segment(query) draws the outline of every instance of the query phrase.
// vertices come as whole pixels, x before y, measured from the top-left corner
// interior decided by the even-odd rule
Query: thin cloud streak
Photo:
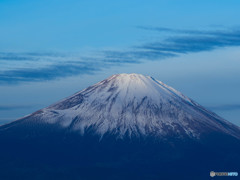
[[[157,40],[154,42],[143,43],[142,45],[131,47],[126,50],[101,50],[103,51],[93,53],[89,56],[55,53],[40,53],[36,52],[18,53],[12,53],[0,52],[0,84],[14,84],[22,82],[31,82],[51,80],[77,75],[90,74],[109,68],[126,64],[138,64],[147,61],[153,61],[160,60],[185,54],[206,51],[210,51],[218,48],[236,46],[240,46],[240,30],[236,29],[222,30],[185,30],[160,27],[137,27],[149,31],[153,30],[158,32],[171,33],[171,37],[167,36],[164,40]]]
[[[214,110],[227,111],[236,110],[240,110],[240,104],[228,104],[226,105],[222,105],[209,107],[209,109]]]
[[[230,30],[222,30],[208,31],[182,30],[178,30],[167,28],[146,28],[144,29],[151,30],[164,31],[172,33],[176,33],[178,34],[170,38],[166,38],[166,39],[160,42],[145,43],[145,44],[137,47],[141,49],[164,52],[177,53],[185,53],[183,54],[189,53],[206,51],[210,51],[215,49],[217,48],[235,46],[240,46],[240,30],[236,29]],[[184,35],[180,34],[184,33]]]
[[[0,111],[8,111],[20,109],[27,109],[37,106],[35,105],[0,105]]]
[[[0,73],[0,83],[5,83],[3,82],[12,83],[22,82],[33,81],[37,81],[52,80],[57,78],[61,78],[71,76],[77,74],[89,74],[101,69],[97,69],[97,67],[91,67],[91,64],[79,62],[67,62],[69,63],[65,63],[50,65],[51,66],[35,69],[37,68],[24,68],[6,71],[7,72]]]

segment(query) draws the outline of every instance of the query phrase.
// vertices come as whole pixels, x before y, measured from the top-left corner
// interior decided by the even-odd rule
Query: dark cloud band
[[[104,69],[125,64],[135,64],[147,61],[160,60],[176,56],[183,54],[206,51],[210,51],[221,47],[240,46],[240,30],[236,29],[214,30],[183,30],[160,27],[137,27],[149,31],[155,31],[161,33],[172,33],[171,37],[166,35],[167,38],[162,40],[155,40],[155,42],[147,42],[137,46],[128,48],[128,50],[110,51],[112,50],[98,52],[97,55],[93,53],[93,57],[74,56],[69,54],[53,53],[10,53],[0,52],[0,65],[11,63],[6,69],[0,67],[0,84],[25,82],[28,81],[38,81],[51,80],[76,75],[87,74],[91,74],[97,71],[100,71]],[[20,64],[23,66],[18,66]]]

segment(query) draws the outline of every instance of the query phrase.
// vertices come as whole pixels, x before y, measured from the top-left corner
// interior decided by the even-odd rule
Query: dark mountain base
[[[193,141],[189,139],[184,141],[173,138],[167,140],[161,141],[151,138],[145,139],[141,138],[129,139],[128,138],[116,140],[113,136],[109,135],[99,140],[99,137],[93,136],[89,131],[89,135],[80,136],[79,134],[69,133],[60,129],[56,132],[56,127],[53,128],[55,132],[51,133],[52,128],[49,124],[49,129],[44,128],[44,132],[38,125],[38,130],[21,128],[21,131],[15,130],[0,132],[0,142],[1,146],[0,153],[0,179],[7,180],[23,179],[26,180],[51,180],[55,179],[62,180],[90,180],[95,179],[102,180],[125,180],[129,179],[152,180],[164,179],[165,180],[179,179],[190,180],[211,179],[209,175],[210,171],[229,172],[235,171],[240,172],[240,145],[239,140],[229,136],[218,134],[210,134],[203,137],[201,141]],[[228,177],[216,177],[219,179],[228,179]]]

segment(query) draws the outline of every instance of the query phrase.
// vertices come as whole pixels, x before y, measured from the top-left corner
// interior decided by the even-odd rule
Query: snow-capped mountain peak
[[[213,132],[218,132],[228,134],[233,136],[239,138],[239,127],[236,126],[224,120],[215,114],[207,110],[176,90],[157,80],[151,77],[138,74],[118,74],[112,76],[69,97],[59,102],[23,118],[21,122],[34,123],[55,124],[71,132],[76,132],[82,135],[89,131],[101,137],[107,134],[113,135],[118,138],[148,136],[161,137],[163,138],[171,136],[181,138],[185,137],[199,139],[201,135]]]

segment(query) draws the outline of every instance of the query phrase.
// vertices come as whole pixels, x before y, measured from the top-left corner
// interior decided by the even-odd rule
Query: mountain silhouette
[[[69,97],[25,117],[0,127],[0,179],[7,179],[103,179],[150,179],[210,179],[210,171],[230,172],[239,171],[240,163],[240,128],[213,113],[169,86],[151,77],[138,74],[120,74],[112,76]]]

